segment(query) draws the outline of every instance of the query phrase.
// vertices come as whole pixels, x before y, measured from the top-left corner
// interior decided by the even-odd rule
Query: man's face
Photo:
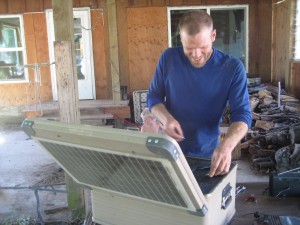
[[[184,52],[193,66],[199,68],[204,66],[205,64],[209,59],[212,53],[212,45],[215,40],[216,36],[216,31],[211,28],[203,28],[199,33],[192,36],[187,34],[187,32],[183,29],[180,33],[181,40],[183,47]]]

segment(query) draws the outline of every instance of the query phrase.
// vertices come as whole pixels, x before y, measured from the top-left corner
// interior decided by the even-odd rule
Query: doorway
[[[74,23],[74,35],[76,63],[78,82],[78,88],[79,100],[94,99],[96,95],[95,92],[94,65],[93,60],[91,27],[90,10],[89,8],[82,8],[73,10]],[[50,62],[54,62],[54,46],[53,42],[55,41],[54,27],[53,16],[53,11],[54,10],[50,9],[46,11],[46,15],[48,35],[49,54]],[[55,69],[55,65],[50,65],[52,86],[53,100],[58,101],[57,91],[56,74]]]

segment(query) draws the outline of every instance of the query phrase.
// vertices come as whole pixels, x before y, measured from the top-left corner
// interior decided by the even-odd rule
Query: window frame
[[[229,9],[227,10],[238,9],[244,9],[245,11],[245,62],[245,68],[246,72],[248,72],[249,66],[249,4],[239,4],[237,5],[218,5],[198,6],[192,6],[172,7],[167,7],[167,12],[168,32],[168,47],[172,47],[171,26],[171,11],[174,10],[193,10],[197,9],[206,10],[209,15],[210,15],[211,10],[224,10]]]
[[[6,49],[0,47],[0,52],[5,52],[22,51],[23,61],[23,65],[21,65],[19,66],[24,68],[24,79],[20,79],[4,80],[0,80],[0,84],[22,83],[27,83],[29,82],[28,69],[26,66],[27,62],[26,46],[25,37],[25,33],[24,24],[23,15],[19,14],[15,14],[13,15],[0,15],[0,19],[5,18],[18,18],[20,23],[20,35],[22,46],[23,47],[10,48],[6,48],[10,50],[9,51],[5,50]]]

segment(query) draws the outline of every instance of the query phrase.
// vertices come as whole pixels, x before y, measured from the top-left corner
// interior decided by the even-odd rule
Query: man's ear
[[[212,34],[212,42],[214,42],[216,38],[216,29],[213,29]]]

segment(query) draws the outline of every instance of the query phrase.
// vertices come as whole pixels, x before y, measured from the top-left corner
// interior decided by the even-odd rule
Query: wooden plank
[[[30,64],[37,62],[36,47],[35,43],[36,43],[33,18],[32,14],[24,14],[23,18],[24,22],[25,43],[27,49],[30,49],[30,51],[26,51],[27,57],[27,63]],[[35,102],[35,97],[34,99],[35,94],[34,83],[34,70],[32,69],[28,69],[28,72],[29,80],[33,85],[28,86],[28,88],[26,94],[27,96],[31,96],[26,103],[27,104],[36,104],[39,102]],[[33,116],[25,113],[26,118],[32,118]],[[38,115],[40,115],[40,111],[34,113],[38,113]]]
[[[73,28],[73,4],[72,0],[52,0],[54,24],[55,36],[54,51],[56,72],[57,88],[59,107],[60,121],[79,124],[80,122],[80,114],[78,104],[78,83],[76,67]],[[85,213],[84,198],[84,191],[71,177],[66,174],[66,187],[68,191],[68,205],[71,210],[72,208],[72,217],[78,219],[83,218]]]
[[[80,7],[80,0],[73,0],[73,8]]]
[[[129,106],[119,106],[115,107],[110,107],[106,108],[104,107],[100,109],[104,112],[102,113],[108,114],[106,113],[111,114],[116,118],[120,118],[124,119],[129,118],[131,117],[130,108]]]
[[[276,70],[275,66],[276,64],[276,47],[275,49],[276,43],[276,27],[275,23],[277,19],[276,12],[275,14],[276,8],[274,7],[272,7],[272,32],[271,47],[272,45],[271,52],[271,80],[273,80],[274,74]],[[276,0],[272,0],[272,4],[274,4],[274,1]]]
[[[106,62],[107,80],[107,95],[109,99],[113,99],[113,90],[112,85],[111,66],[111,58],[110,53],[111,55],[110,49],[109,30],[109,26],[108,22],[103,22],[104,26],[103,29],[104,33],[103,37],[104,39],[104,43],[105,49],[104,47]],[[104,11],[103,16],[103,21],[108,21],[109,19],[108,14],[108,10],[104,10],[106,9],[106,3],[105,1],[105,6],[103,10]]]
[[[118,39],[117,24],[116,9],[116,5],[115,0],[109,0],[107,1],[108,21],[109,39],[110,53],[111,76],[112,82],[112,94],[115,104],[119,103],[121,99],[120,90],[119,66],[118,45]]]
[[[291,93],[296,96],[296,97],[300,99],[300,75],[299,77],[300,71],[300,62],[292,62],[291,65],[291,73],[290,71],[291,77]]]
[[[37,62],[36,47],[35,42],[36,44],[35,32],[34,27],[33,14],[29,13],[31,14],[24,14],[23,19],[24,21],[25,37],[26,48],[31,50],[26,52],[27,54],[27,63],[30,64]],[[30,69],[29,72],[32,72]]]
[[[131,7],[143,7],[148,6],[148,0],[128,0],[130,8]]]
[[[8,0],[0,0],[0,14],[7,14],[8,12]]]
[[[52,7],[52,0],[43,0],[43,6],[44,10],[49,9],[53,8]]]
[[[258,65],[259,63],[257,59],[258,59],[257,53],[258,55],[258,50],[257,50],[259,45],[258,36],[258,32],[255,32],[256,28],[259,25],[256,23],[260,22],[255,18],[257,17],[258,9],[256,2],[258,0],[253,0],[249,7],[249,40],[249,66],[248,73],[250,77],[256,77],[258,73]]]
[[[293,37],[294,27],[293,27],[296,10],[295,11],[296,6],[296,2],[294,1],[288,1],[288,7],[287,12],[288,10],[287,22],[286,26],[288,29],[287,33],[285,34],[286,36],[287,42],[285,50],[287,56],[285,66],[285,78],[284,76],[285,84],[285,90],[290,91],[292,86],[291,80],[290,67],[290,60],[292,60],[293,56],[293,44],[294,42]]]
[[[191,6],[198,5],[202,5],[202,4],[201,0],[200,1],[198,0],[185,0],[184,3],[184,5]]]
[[[105,17],[104,13],[98,9],[96,10],[91,10],[91,14],[92,34],[93,48],[94,70],[95,77],[96,95],[96,99],[106,99],[110,97],[109,92],[111,89],[111,82],[109,82],[107,66],[108,64],[108,60],[106,52],[107,44],[106,46],[104,41],[108,39],[107,34],[105,31],[105,24],[104,26]]]
[[[13,0],[15,1],[8,0],[8,12],[11,13],[20,13],[25,12],[25,1],[23,0]]]
[[[87,0],[79,0],[79,7],[87,7],[94,8],[95,7],[94,2],[95,1]]]
[[[184,0],[169,0],[169,5],[172,6],[180,6],[184,5]]]
[[[119,45],[119,49],[120,77],[120,84],[124,86],[129,86],[129,75],[128,54],[128,47],[127,34],[128,36],[127,27],[127,13],[128,1],[126,0],[121,0],[116,2],[117,4],[117,19],[118,35],[119,39],[118,41]]]
[[[70,41],[54,41],[55,62],[56,72],[57,86],[59,109],[60,121],[71,123],[80,123],[80,116],[78,104],[77,76],[74,67],[72,57],[72,45]],[[80,187],[71,177],[66,174],[66,182],[67,190],[71,193],[68,196],[68,205],[70,209],[76,209],[72,213],[73,218],[83,218],[85,212],[83,203],[82,199],[84,199],[83,193]]]
[[[97,0],[96,3],[97,1],[97,7],[99,8],[103,8],[101,9],[105,8],[106,4],[106,0]],[[122,1],[124,0],[120,0]]]
[[[28,12],[42,12],[43,10],[43,1],[41,0],[34,0],[36,1],[29,0],[25,0],[25,11]]]
[[[35,13],[31,15],[33,15],[34,29],[34,35],[36,39],[37,56],[38,62],[49,62],[49,55],[48,44],[47,35],[44,34],[47,34],[46,20],[45,13]]]
[[[147,89],[153,76],[159,57],[163,50],[168,47],[167,18],[167,11],[165,7],[149,7],[145,8],[129,8],[127,13],[128,33],[129,64],[130,84],[129,93],[138,90]]]
[[[148,6],[158,7],[159,6],[166,6],[166,1],[164,0],[148,0]]]
[[[77,90],[74,87],[77,81],[76,77],[74,75],[74,68],[72,60],[72,49],[70,41],[54,41],[55,57],[55,61],[57,81],[57,85],[59,100],[59,109],[61,120],[62,121],[70,123],[79,123],[79,119],[78,94]]]
[[[270,1],[258,1],[257,7],[258,7],[257,13],[259,14],[254,18],[256,18],[257,24],[256,31],[257,29],[258,38],[257,59],[256,59],[258,63],[258,68],[257,74],[261,79],[263,83],[271,81],[271,75],[270,71],[271,65],[271,55],[272,23],[272,2]],[[260,21],[264,21],[263,23]]]
[[[36,59],[33,63],[46,63],[50,64],[49,59],[49,53],[48,44],[47,33],[46,20],[45,13],[35,13],[31,15],[33,16],[34,33],[35,41]],[[52,87],[51,78],[50,65],[48,66],[41,66],[40,68],[42,89],[41,90],[41,98],[44,100],[52,100]]]
[[[283,51],[283,49],[286,49],[289,39],[287,35],[290,31],[290,27],[286,25],[289,24],[288,11],[288,7],[289,1],[286,1],[279,4],[273,4],[274,15],[275,14],[276,14],[275,29],[275,33],[273,33],[276,44],[274,50],[274,70],[272,76],[272,81],[276,82],[279,81],[284,81],[285,77],[285,65],[287,61],[286,60],[288,57],[286,51]],[[282,85],[284,86],[283,82]]]

